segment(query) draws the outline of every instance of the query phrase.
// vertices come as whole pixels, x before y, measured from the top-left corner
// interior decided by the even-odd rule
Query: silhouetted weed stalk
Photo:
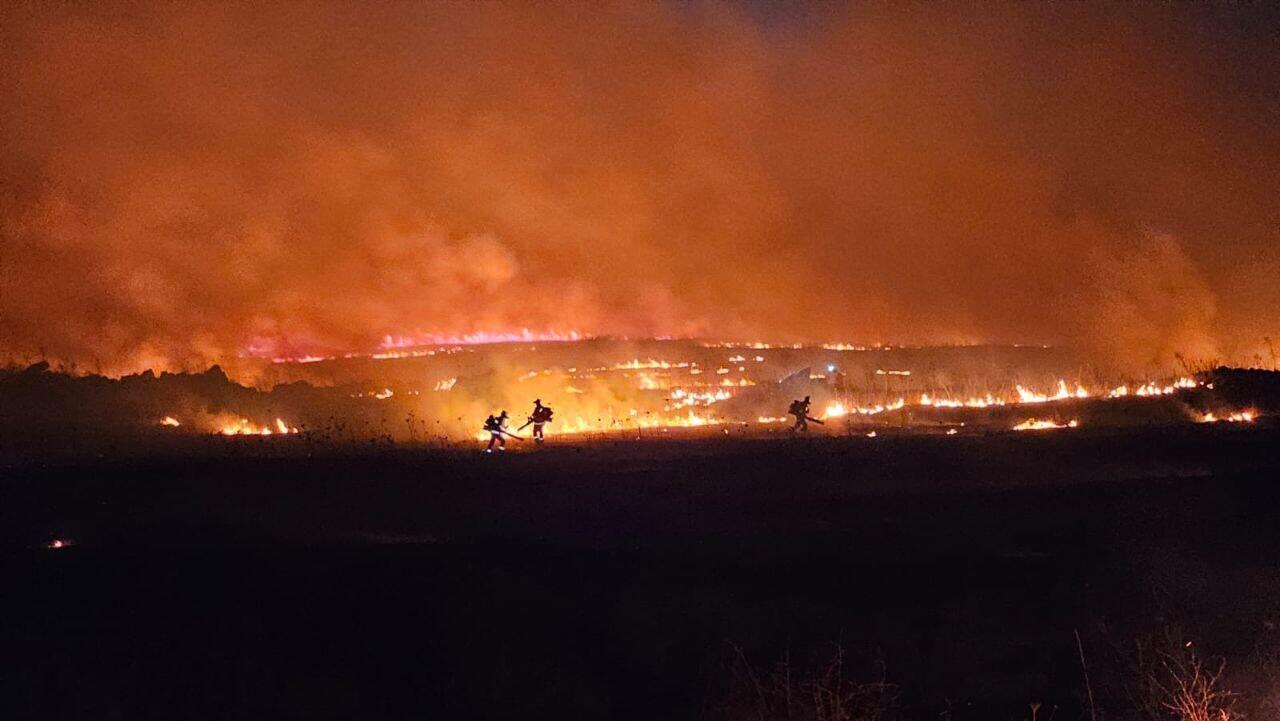
[[[878,667],[878,678],[868,681],[855,681],[847,674],[844,647],[836,645],[830,657],[813,670],[806,672],[793,666],[789,652],[766,671],[754,668],[740,648],[732,645],[733,659],[728,688],[722,700],[712,711],[712,718],[729,719],[754,719],[761,721],[784,719],[795,721],[886,721],[895,718],[897,687],[884,681],[883,666]]]
[[[1125,678],[1115,680],[1129,692],[1127,704],[1123,693],[1095,703],[1092,686],[1081,690],[1080,718],[1096,720],[1125,719],[1136,721],[1243,721],[1249,708],[1248,718],[1268,721],[1280,718],[1280,693],[1274,690],[1280,669],[1280,650],[1261,655],[1253,669],[1260,687],[1252,706],[1227,686],[1226,663],[1222,657],[1203,657],[1191,643],[1176,641],[1169,635],[1154,641],[1146,639],[1134,644],[1137,653],[1126,661],[1127,671],[1114,670]],[[754,666],[740,647],[730,644],[731,656],[724,681],[712,703],[704,709],[704,718],[728,721],[899,721],[898,687],[886,680],[883,663],[876,663],[869,679],[850,676],[844,648],[837,643],[829,656],[809,668],[795,664],[789,651],[767,669]],[[1034,702],[1025,706],[1027,721],[1051,721],[1058,716],[1059,706]],[[1077,632],[1077,648],[1086,677],[1090,670],[1084,667],[1084,649]],[[937,717],[950,720],[949,708]]]
[[[1244,717],[1235,709],[1240,696],[1224,687],[1223,676],[1226,666],[1225,659],[1202,659],[1189,641],[1181,651],[1158,651],[1146,678],[1147,708],[1153,720],[1166,719],[1173,721],[1237,721]]]

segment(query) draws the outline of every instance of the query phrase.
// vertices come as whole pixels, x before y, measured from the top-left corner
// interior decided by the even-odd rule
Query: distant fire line
[[[477,332],[458,335],[438,334],[386,334],[375,350],[331,355],[318,355],[310,353],[299,355],[279,355],[270,349],[271,343],[253,342],[244,351],[244,356],[267,359],[276,364],[300,363],[305,364],[343,358],[365,358],[384,359],[435,355],[434,349],[514,343],[553,343],[589,340],[596,336],[576,331],[559,332],[555,331],[536,332],[521,328],[519,332]]]

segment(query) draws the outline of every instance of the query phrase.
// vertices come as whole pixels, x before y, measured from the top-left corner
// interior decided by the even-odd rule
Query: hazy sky
[[[1269,9],[1184,4],[728,5],[701,3],[254,3],[10,3],[0,5],[0,346],[20,359],[39,354],[113,371],[202,363],[252,346],[292,354],[368,349],[388,334],[554,329],[632,335],[690,334],[795,340],[1055,342],[1084,346],[1104,363],[1250,353],[1280,325],[1280,23]]]

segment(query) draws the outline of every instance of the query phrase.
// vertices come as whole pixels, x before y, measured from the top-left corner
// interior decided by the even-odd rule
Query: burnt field
[[[314,448],[302,438],[242,439],[238,446],[156,448],[144,456],[10,464],[2,473],[0,528],[6,591],[0,596],[0,704],[8,718],[758,718],[769,704],[755,683],[784,657],[797,678],[821,668],[839,647],[849,683],[888,682],[865,710],[916,719],[1029,718],[1036,702],[1040,719],[1088,717],[1090,692],[1099,716],[1129,718],[1141,707],[1144,666],[1135,649],[1190,642],[1207,658],[1226,658],[1224,682],[1264,719],[1277,682],[1271,655],[1280,618],[1279,430],[1266,416],[1253,424],[1190,424],[1012,433],[785,438],[723,436],[565,443],[497,458],[449,447],[411,449],[387,445]]]

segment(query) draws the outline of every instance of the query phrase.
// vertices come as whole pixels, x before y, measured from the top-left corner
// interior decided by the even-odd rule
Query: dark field
[[[897,712],[909,719],[1023,719],[1040,702],[1039,719],[1089,716],[1075,632],[1081,636],[1099,716],[1122,718],[1135,706],[1125,692],[1127,650],[1148,634],[1177,634],[1228,660],[1228,683],[1255,702],[1276,689],[1258,661],[1280,622],[1279,431],[1265,420],[1253,425],[1212,424],[1018,434],[780,439],[701,439],[555,446],[510,456],[380,447],[322,455],[294,439],[235,439],[227,455],[173,449],[151,460],[12,466],[1,471],[0,526],[4,583],[0,601],[0,717],[53,719],[390,718],[717,718],[742,678],[735,649],[764,669],[788,652],[795,668],[811,668],[842,646],[849,677],[894,683]]]

